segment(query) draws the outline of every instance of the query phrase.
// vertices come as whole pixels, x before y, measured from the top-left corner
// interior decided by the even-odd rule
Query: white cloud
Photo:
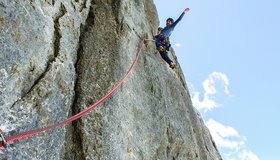
[[[206,94],[210,94],[212,95],[217,93],[215,86],[215,84],[218,82],[216,81],[220,81],[222,86],[224,90],[224,93],[229,94],[228,85],[229,85],[229,81],[228,77],[224,74],[220,72],[215,72],[211,73],[208,77],[202,84],[204,88]]]
[[[220,147],[222,147],[230,149],[238,149],[243,145],[245,144],[245,138],[240,135],[233,127],[223,125],[220,123],[212,119],[211,119],[206,122],[206,126],[208,127],[213,138],[216,144]]]
[[[241,154],[238,155],[240,156],[238,156],[240,160],[259,160],[258,156],[252,152],[247,150],[242,150]]]
[[[246,147],[245,142],[246,144],[246,137],[241,135],[237,130],[230,126],[224,125],[210,118],[205,124],[209,129],[212,136],[219,149],[223,159],[228,160],[259,160],[258,156],[251,151],[245,148]],[[191,98],[193,104],[200,112],[205,113],[208,111],[218,107],[222,104],[216,103],[216,99],[221,99],[225,96],[230,96],[228,87],[229,85],[229,81],[228,77],[224,74],[219,72],[212,72],[202,83],[204,92],[202,96],[202,101],[201,98],[201,93],[195,90],[195,88],[191,83],[190,90],[192,94]]]
[[[177,43],[173,46],[176,47],[177,47],[177,48],[181,46],[181,44]]]
[[[259,160],[258,156],[256,154],[249,150],[245,149],[241,149],[241,150],[230,152],[222,154],[223,159],[228,160]]]
[[[213,138],[218,147],[218,148],[230,150],[230,151],[226,153],[222,153],[222,157],[227,160],[259,160],[258,156],[251,151],[244,149],[246,140],[246,137],[240,135],[238,131],[232,127],[224,125],[212,119],[211,119],[206,122],[206,126],[208,127]]]
[[[200,93],[199,92],[195,92],[192,97],[191,99],[192,99],[193,104],[199,111],[204,113],[208,111],[209,110],[210,110],[219,106],[219,104],[213,100],[211,99],[209,95],[205,93],[204,96],[204,98],[201,102],[199,98],[200,97]]]
[[[195,91],[192,96],[192,101],[194,106],[201,112],[205,113],[210,110],[211,110],[220,106],[214,99],[214,95],[216,95],[218,91],[217,90],[217,82],[220,82],[224,94],[229,95],[229,91],[228,88],[229,84],[229,80],[227,76],[225,74],[218,72],[214,72],[210,74],[207,79],[204,80],[202,84],[204,91],[203,100],[200,100],[200,92]]]

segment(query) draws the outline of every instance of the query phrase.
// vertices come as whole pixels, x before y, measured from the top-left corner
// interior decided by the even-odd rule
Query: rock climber
[[[155,42],[157,49],[159,52],[162,58],[168,63],[170,68],[175,68],[176,64],[168,57],[168,53],[169,49],[171,46],[169,39],[170,36],[172,32],[177,24],[189,10],[189,8],[186,8],[182,14],[180,16],[174,23],[174,20],[172,18],[168,18],[166,21],[166,25],[163,29],[160,27],[158,28],[159,34],[155,36]]]

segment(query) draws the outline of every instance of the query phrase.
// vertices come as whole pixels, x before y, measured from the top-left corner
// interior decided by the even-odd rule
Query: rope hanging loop
[[[54,124],[41,128],[20,133],[14,136],[9,137],[5,139],[4,136],[3,132],[0,128],[0,149],[3,147],[7,146],[7,143],[11,143],[13,141],[21,139],[32,135],[41,133],[46,131],[63,125],[67,123],[69,123],[83,116],[92,109],[104,101],[114,93],[123,83],[126,80],[138,61],[141,52],[145,42],[151,41],[155,41],[152,39],[142,39],[142,40],[140,43],[140,47],[132,64],[127,72],[120,81],[116,84],[114,88],[112,89],[105,95],[97,101],[85,109],[78,113],[70,117],[55,124]]]

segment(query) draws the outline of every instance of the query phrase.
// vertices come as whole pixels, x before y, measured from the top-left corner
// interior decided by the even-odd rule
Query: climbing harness
[[[36,134],[47,131],[47,130],[55,128],[61,126],[65,124],[73,121],[83,116],[92,109],[104,101],[114,93],[122,84],[127,78],[135,66],[138,61],[141,52],[145,42],[148,41],[155,41],[152,39],[143,39],[140,44],[140,47],[132,64],[129,69],[123,77],[116,85],[113,89],[112,89],[105,95],[93,104],[88,107],[75,115],[72,116],[64,120],[52,125],[37,129],[20,133],[14,136],[9,137],[5,139],[4,138],[2,131],[1,132],[1,137],[2,141],[0,144],[0,148],[4,147],[7,143],[11,143],[13,141],[17,140]]]
[[[160,46],[158,44],[157,49],[159,52],[164,52],[165,50],[169,51],[170,46],[171,48],[169,37],[167,37],[167,36],[163,34],[160,34],[156,36],[155,35],[156,39],[158,39]]]

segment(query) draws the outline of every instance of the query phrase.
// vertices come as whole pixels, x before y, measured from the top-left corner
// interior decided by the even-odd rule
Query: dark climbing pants
[[[174,62],[168,57],[168,53],[167,50],[162,51],[164,52],[160,52],[161,57],[170,65],[170,63]]]
[[[169,50],[170,45],[169,38],[166,36],[161,34],[156,36],[155,37],[155,43],[158,50],[160,46],[166,48],[163,51],[159,50],[159,52],[161,56],[169,65],[173,62],[168,56],[168,51],[166,50]]]

